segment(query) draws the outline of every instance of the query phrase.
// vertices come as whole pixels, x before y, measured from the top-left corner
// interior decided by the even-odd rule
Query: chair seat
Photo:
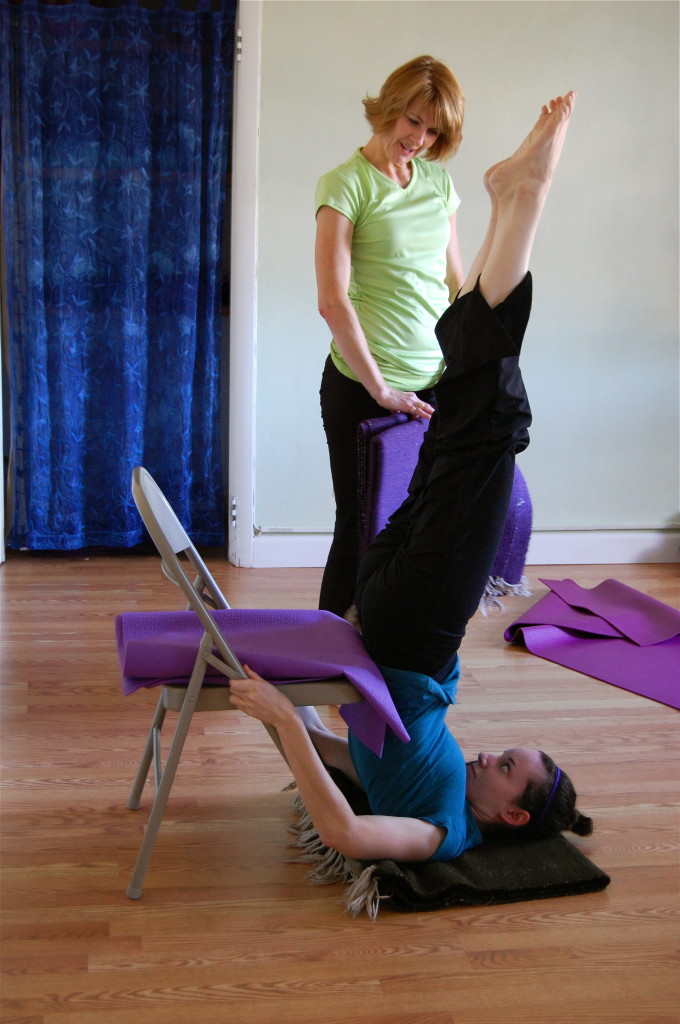
[[[381,751],[387,726],[405,742],[408,737],[381,673],[368,655],[357,631],[344,620],[328,612],[301,610],[221,609],[210,613],[216,624],[228,636],[238,658],[276,685],[292,686],[344,676],[364,700],[341,704],[340,714],[364,744],[377,753]],[[194,611],[124,612],[116,617],[116,636],[124,693],[129,694],[142,687],[187,684],[195,663],[197,650],[204,631]],[[216,668],[208,666],[205,682],[228,685],[228,679]]]
[[[355,688],[343,675],[334,678],[307,682],[297,682],[292,684],[280,683],[279,687],[297,706],[310,705],[317,705],[321,702],[320,695],[326,704],[343,706],[363,700]],[[229,687],[216,681],[212,683],[204,683],[195,706],[195,712],[207,712],[231,710],[237,710],[229,699]],[[166,711],[181,712],[187,691],[186,685],[164,684],[162,688],[162,705]]]

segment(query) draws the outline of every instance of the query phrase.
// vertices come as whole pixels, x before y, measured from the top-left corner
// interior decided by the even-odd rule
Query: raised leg
[[[573,92],[546,105],[537,123],[514,155],[487,171],[484,182],[493,204],[488,232],[459,298],[441,319],[436,329],[448,367],[436,389],[437,413],[429,426],[408,499],[367,553],[360,571],[358,598],[359,616],[366,646],[378,663],[443,678],[454,662],[467,622],[477,607],[502,534],[514,475],[514,455],[528,444],[529,407],[518,366],[519,353],[531,306],[531,282],[527,267],[536,230],[560,154],[575,97]]]
[[[460,357],[437,386],[438,415],[427,432],[409,496],[368,550],[360,567],[357,604],[364,641],[371,656],[381,665],[418,672],[443,680],[452,666],[468,621],[478,607],[502,534],[513,483],[515,453],[527,446],[530,412],[517,362],[531,299],[531,282],[528,275],[503,304],[492,311],[478,289],[455,302],[446,321],[448,341],[463,343],[473,337],[472,358]]]

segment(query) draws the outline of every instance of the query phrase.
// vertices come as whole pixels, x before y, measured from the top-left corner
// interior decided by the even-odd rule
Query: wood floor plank
[[[0,569],[2,744],[0,889],[2,940],[0,1020],[6,1024],[300,1024],[574,1024],[680,1024],[680,989],[677,956],[680,934],[678,794],[680,770],[677,711],[536,658],[502,640],[505,627],[545,591],[540,578],[571,578],[588,587],[612,576],[680,608],[680,575],[677,565],[532,567],[530,597],[508,599],[504,610],[474,617],[464,646],[459,705],[450,712],[450,724],[468,755],[517,743],[541,746],[564,763],[579,789],[581,809],[595,817],[596,833],[573,841],[613,878],[602,893],[514,904],[405,915],[382,909],[376,923],[344,914],[339,886],[311,887],[303,864],[290,863],[291,794],[281,792],[291,775],[260,725],[235,712],[200,716],[194,721],[140,902],[124,896],[153,795],[149,787],[137,812],[125,805],[157,695],[148,691],[122,697],[113,636],[113,616],[121,611],[181,607],[176,591],[161,576],[157,556],[133,554],[47,555],[14,552]],[[235,606],[315,608],[320,570],[237,570],[216,551],[205,556]],[[345,730],[336,708],[322,711],[331,729]],[[36,594],[42,622],[36,638]]]

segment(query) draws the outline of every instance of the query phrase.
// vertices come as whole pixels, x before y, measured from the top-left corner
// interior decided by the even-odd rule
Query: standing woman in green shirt
[[[401,412],[428,419],[433,411],[433,387],[445,368],[433,328],[463,283],[464,276],[456,229],[456,212],[459,202],[446,169],[440,165],[457,151],[462,135],[464,95],[452,71],[443,63],[425,55],[409,62],[389,75],[378,96],[362,101],[373,133],[368,143],[318,182],[316,197],[316,264],[319,310],[332,332],[331,352],[325,365],[320,392],[323,423],[328,443],[336,509],[334,536],[322,583],[319,607],[344,616],[353,605],[357,565],[357,427],[362,420]]]

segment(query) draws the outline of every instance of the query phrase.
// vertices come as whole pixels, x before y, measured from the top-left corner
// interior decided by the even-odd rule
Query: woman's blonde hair
[[[464,94],[457,80],[447,64],[426,55],[413,59],[392,72],[385,81],[377,98],[364,98],[365,115],[374,133],[379,133],[390,129],[409,107],[431,105],[434,111],[435,125],[440,135],[427,151],[425,158],[431,161],[444,161],[454,155],[461,142],[464,111]]]

